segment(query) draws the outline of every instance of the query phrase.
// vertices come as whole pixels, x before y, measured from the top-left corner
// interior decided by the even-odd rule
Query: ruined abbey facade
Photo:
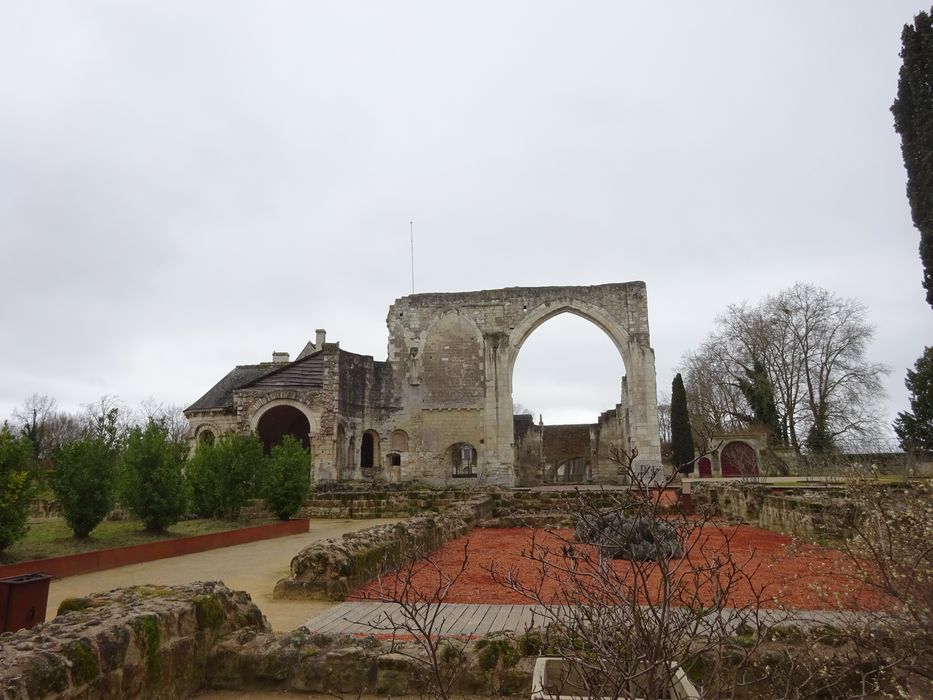
[[[518,288],[462,293],[415,294],[398,299],[388,310],[388,356],[385,362],[343,350],[320,330],[293,361],[287,353],[274,353],[271,362],[237,366],[185,411],[191,426],[190,439],[196,444],[228,432],[257,433],[268,449],[288,434],[296,436],[310,450],[312,475],[316,482],[339,480],[421,481],[433,485],[499,484],[508,486],[531,485],[552,481],[610,483],[617,481],[617,464],[609,458],[610,451],[638,449],[638,468],[653,469],[660,464],[654,353],[650,345],[645,283],[634,282],[599,286]],[[524,342],[539,325],[561,313],[574,313],[594,323],[611,338],[626,365],[618,404],[589,425],[546,426],[528,416],[513,416],[512,369]]]

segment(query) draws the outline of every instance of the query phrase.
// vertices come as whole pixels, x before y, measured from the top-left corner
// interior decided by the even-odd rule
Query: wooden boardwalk
[[[441,604],[434,632],[441,635],[455,635],[467,637],[482,637],[493,632],[520,632],[543,625],[544,619],[538,606],[526,605],[500,605],[452,604]],[[366,601],[354,601],[341,603],[306,622],[303,626],[315,633],[363,635],[392,633],[393,626],[389,621],[389,616],[400,622],[402,618],[398,604]]]
[[[454,635],[467,638],[479,638],[494,632],[524,633],[528,629],[545,627],[548,617],[540,606],[530,605],[486,604],[459,604],[443,603],[432,634],[448,636]],[[313,633],[363,635],[391,634],[393,630],[390,616],[400,623],[403,619],[398,604],[367,601],[352,601],[338,604],[306,622],[303,626]],[[839,613],[828,611],[796,611],[760,610],[757,615],[761,622],[770,625],[786,622],[802,625],[836,624],[842,620]],[[725,609],[721,613],[730,626],[749,621],[748,613]],[[709,616],[709,623],[722,622],[718,614],[714,613]]]

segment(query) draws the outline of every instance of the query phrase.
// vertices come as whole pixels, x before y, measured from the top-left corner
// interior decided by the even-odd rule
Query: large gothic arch
[[[654,466],[661,463],[657,424],[655,363],[648,326],[646,287],[643,282],[578,287],[509,288],[498,290],[445,294],[417,294],[398,299],[389,310],[389,362],[395,365],[401,379],[402,419],[421,446],[420,458],[427,470],[444,471],[443,449],[456,442],[468,442],[478,447],[478,475],[482,481],[513,485],[514,435],[511,388],[513,368],[522,345],[538,326],[561,313],[573,313],[594,323],[608,335],[619,351],[627,372],[620,404],[627,430],[625,449],[638,448],[639,464]],[[459,382],[469,381],[474,402],[438,402],[438,362]],[[451,328],[470,328],[469,334],[482,340],[469,346],[453,336],[448,343],[438,330],[454,315],[462,320],[459,326],[448,322]]]

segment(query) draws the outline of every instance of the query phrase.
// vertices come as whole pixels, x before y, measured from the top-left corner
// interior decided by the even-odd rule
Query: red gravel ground
[[[790,538],[750,526],[707,525],[691,537],[687,558],[671,560],[671,567],[684,575],[686,600],[699,588],[704,605],[712,601],[712,587],[707,584],[696,585],[687,574],[718,556],[731,553],[731,560],[740,567],[740,579],[729,589],[727,605],[733,607],[753,604],[759,598],[761,607],[784,607],[811,610],[845,609],[858,610],[877,610],[886,607],[885,597],[853,580],[854,569],[839,551],[810,545],[794,546]],[[540,565],[522,554],[532,551],[531,530],[527,528],[476,528],[465,537],[450,542],[430,557],[447,575],[454,575],[461,567],[465,546],[468,557],[467,568],[452,587],[445,599],[447,603],[526,604],[533,602],[493,580],[490,569],[505,573],[509,571],[520,581],[530,585],[536,581]],[[572,538],[572,530],[539,531],[536,536],[538,545],[552,550],[547,561],[554,567],[570,562],[560,553],[565,542]],[[437,590],[438,576],[433,566],[423,566],[413,576],[414,583],[425,595]],[[547,579],[541,589],[546,599],[559,600],[560,581]],[[352,598],[379,598],[379,584],[375,582],[352,593]],[[640,589],[642,602],[655,590],[660,578],[655,570]],[[612,565],[618,574],[631,573],[633,565],[643,572],[647,567],[618,560]],[[390,577],[383,577],[381,586],[389,587]]]

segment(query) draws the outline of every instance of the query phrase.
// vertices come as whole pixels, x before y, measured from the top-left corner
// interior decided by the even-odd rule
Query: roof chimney
[[[326,329],[316,329],[316,335],[315,346],[317,350],[322,349],[325,342],[326,336]]]
[[[275,364],[284,364],[289,362],[289,353],[287,352],[273,351],[272,356],[272,362]]]

